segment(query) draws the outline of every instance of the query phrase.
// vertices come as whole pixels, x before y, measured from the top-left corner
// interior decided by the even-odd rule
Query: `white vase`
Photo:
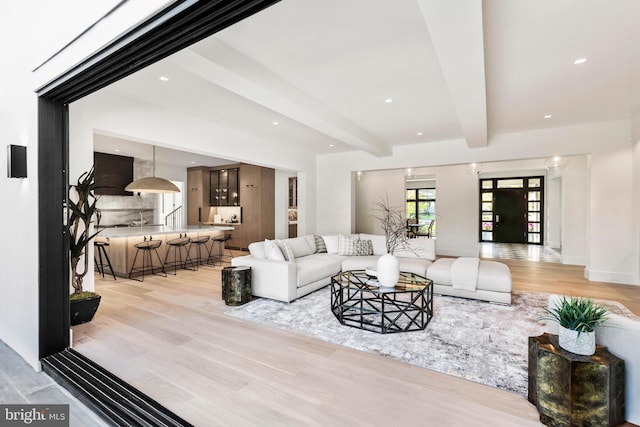
[[[559,326],[559,343],[560,347],[570,352],[581,355],[594,355],[596,346],[595,341],[595,332],[582,332],[578,335],[577,331],[572,330]]]
[[[394,287],[397,283],[399,279],[399,266],[398,259],[394,255],[388,254],[384,254],[378,259],[377,264],[377,275],[378,281],[382,286],[387,287]]]

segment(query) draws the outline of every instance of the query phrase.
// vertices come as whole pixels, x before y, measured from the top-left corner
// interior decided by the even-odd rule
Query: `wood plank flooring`
[[[144,282],[96,277],[96,287],[102,298],[100,309],[92,323],[73,327],[74,348],[129,382],[196,426],[270,426],[274,425],[349,426],[413,425],[480,426],[539,426],[537,411],[524,397],[371,354],[364,353],[224,315],[228,308],[220,298],[220,268],[201,267],[197,272],[179,270],[177,276],[161,277],[146,277]],[[640,316],[640,287],[586,282],[579,267],[504,259],[512,270],[515,290],[571,294],[617,300]]]

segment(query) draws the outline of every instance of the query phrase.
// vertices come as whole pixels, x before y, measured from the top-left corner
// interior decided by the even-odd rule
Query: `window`
[[[429,227],[430,223],[436,219],[436,189],[432,188],[423,188],[419,189],[406,189],[406,196],[407,200],[406,207],[406,216],[407,220],[418,223],[424,223],[425,225],[420,228],[419,232],[426,233]],[[432,235],[436,234],[434,226],[431,231]]]

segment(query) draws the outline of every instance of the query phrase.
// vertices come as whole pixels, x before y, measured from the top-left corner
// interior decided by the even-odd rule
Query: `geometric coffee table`
[[[331,277],[331,309],[334,315],[341,324],[382,334],[424,330],[433,316],[433,284],[431,280],[414,273],[401,272],[399,280],[395,287],[381,287],[374,276],[369,275],[363,270],[353,270],[339,273]]]

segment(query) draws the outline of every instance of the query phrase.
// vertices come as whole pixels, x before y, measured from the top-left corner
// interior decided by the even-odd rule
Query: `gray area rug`
[[[547,304],[548,295],[528,292],[513,292],[511,307],[478,301],[438,295],[434,295],[434,316],[424,331],[410,332],[383,335],[341,325],[331,312],[329,287],[325,287],[289,304],[266,299],[257,299],[245,305],[229,310],[226,314],[263,324],[295,332],[354,349],[389,357],[415,365],[526,396],[527,392],[528,337],[543,334],[545,323],[538,320]],[[625,315],[631,314],[623,305],[607,300],[606,305],[614,312]]]

